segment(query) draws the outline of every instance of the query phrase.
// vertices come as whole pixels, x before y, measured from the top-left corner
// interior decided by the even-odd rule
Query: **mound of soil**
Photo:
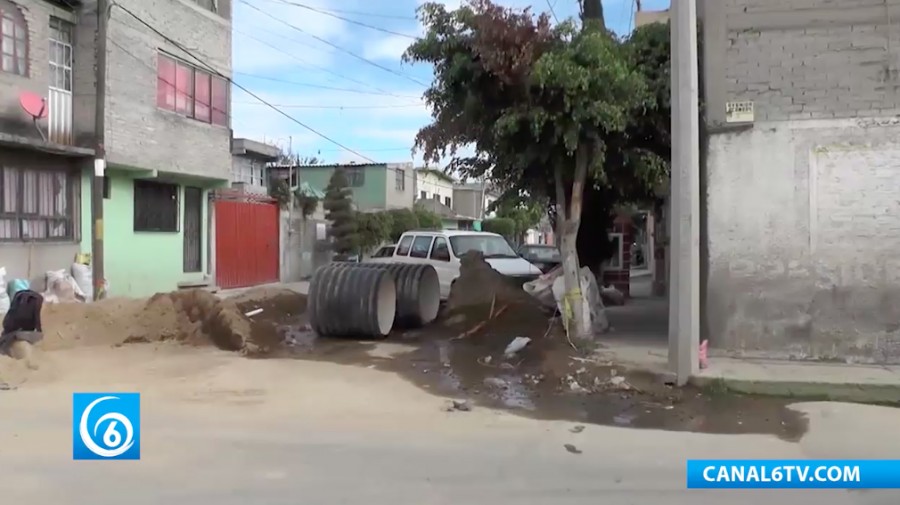
[[[505,347],[509,341],[518,336],[528,337],[536,342],[552,332],[550,316],[539,301],[524,291],[520,285],[493,269],[478,252],[470,252],[461,258],[460,275],[453,284],[447,304],[446,317],[442,319],[444,327],[461,334],[472,333],[472,339],[493,348]]]
[[[116,345],[139,342],[177,341],[189,345],[203,346],[210,345],[229,351],[253,351],[262,346],[274,345],[278,336],[271,321],[284,317],[285,312],[305,311],[306,297],[287,290],[264,289],[249,291],[235,298],[221,299],[206,290],[188,290],[157,294],[148,300],[134,299],[110,299],[88,304],[45,304],[42,315],[45,338],[39,345],[47,350],[96,345]],[[263,313],[256,317],[247,317],[245,313],[256,308],[264,308]]]

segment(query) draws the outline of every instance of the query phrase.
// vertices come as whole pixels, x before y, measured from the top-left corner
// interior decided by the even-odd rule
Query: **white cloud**
[[[286,3],[273,0],[243,0],[235,3],[233,16],[234,22],[233,63],[234,70],[240,72],[258,72],[269,69],[301,65],[300,59],[313,66],[328,65],[334,52],[314,39],[309,34],[329,40],[340,40],[348,34],[349,25],[341,20]],[[311,7],[327,8],[329,3],[325,0],[304,0]],[[283,52],[298,55],[295,59]],[[292,25],[305,32],[295,29],[287,25]],[[271,46],[281,48],[284,52],[275,49]],[[261,39],[264,43],[252,38]]]
[[[398,35],[389,35],[378,40],[371,44],[367,44],[365,48],[364,55],[366,58],[374,60],[399,61],[406,50],[413,41],[413,40],[407,37],[402,37]]]

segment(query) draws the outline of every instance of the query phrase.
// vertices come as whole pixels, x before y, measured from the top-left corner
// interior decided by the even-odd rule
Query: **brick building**
[[[702,63],[706,110],[705,172],[701,183],[706,197],[702,233],[704,331],[716,348],[742,354],[887,363],[900,363],[900,176],[900,0],[700,0],[697,5],[703,28]]]
[[[108,166],[104,191],[106,276],[114,295],[142,295],[175,288],[179,283],[201,283],[209,273],[209,189],[228,183],[231,169],[229,83],[218,75],[231,74],[231,2],[227,0],[117,0],[110,10],[107,44],[106,151]],[[0,0],[2,23],[3,66],[0,70],[0,261],[14,277],[30,277],[38,282],[46,270],[67,268],[77,252],[90,252],[90,178],[93,168],[97,0]],[[48,116],[34,122],[19,104],[24,92],[44,103]],[[179,45],[189,49],[201,62],[178,49]]]

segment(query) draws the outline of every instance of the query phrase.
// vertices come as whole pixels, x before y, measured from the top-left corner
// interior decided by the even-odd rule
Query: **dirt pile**
[[[140,342],[176,341],[186,344],[199,346],[212,345],[224,350],[253,352],[262,346],[274,345],[278,337],[271,324],[266,321],[276,319],[288,308],[296,307],[299,312],[305,311],[306,297],[289,291],[268,289],[250,291],[238,297],[224,300],[205,290],[189,290],[157,294],[148,300],[132,299],[111,299],[89,304],[45,304],[42,315],[45,338],[39,346],[47,350],[96,345],[116,345]],[[269,308],[265,321],[257,321],[244,314],[258,306],[265,306]]]
[[[470,252],[461,258],[460,275],[453,284],[447,303],[444,325],[468,333],[482,332],[488,335],[496,335],[500,340],[523,336],[535,339],[545,336],[550,328],[550,317],[538,300],[524,291],[520,284],[499,273],[488,264],[480,253]]]

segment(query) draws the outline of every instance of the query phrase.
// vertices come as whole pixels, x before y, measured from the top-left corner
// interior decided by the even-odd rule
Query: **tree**
[[[407,231],[415,229],[418,227],[418,220],[416,215],[411,209],[394,209],[387,211],[391,216],[391,226],[390,237],[391,241],[396,242],[399,240],[401,235]]]
[[[332,175],[328,184],[323,205],[326,212],[326,218],[331,224],[328,234],[332,239],[332,250],[340,256],[347,256],[355,253],[358,245],[358,226],[352,200],[352,191],[349,187],[349,183],[343,170],[338,168]]]
[[[357,219],[359,240],[358,242],[361,255],[368,252],[389,239],[393,224],[393,220],[392,215],[388,212],[375,212],[369,213],[357,212]]]
[[[488,219],[482,222],[482,231],[499,234],[509,241],[513,241],[516,233],[516,224],[513,219],[502,217],[497,217],[499,218]]]
[[[547,203],[533,199],[529,196],[521,195],[506,191],[492,206],[492,210],[496,212],[497,217],[510,219],[513,223],[513,232],[508,238],[517,245],[522,244],[528,231],[538,225],[546,212]]]
[[[437,214],[424,208],[417,207],[413,210],[416,218],[416,228],[428,230],[440,230],[443,226],[443,222],[440,216]]]
[[[552,27],[546,15],[534,16],[529,12],[499,7],[488,0],[473,0],[449,13],[442,4],[428,3],[420,7],[419,15],[428,32],[410,46],[404,56],[405,61],[431,63],[436,79],[424,95],[432,109],[433,122],[419,131],[415,145],[429,162],[451,155],[450,168],[464,177],[486,177],[499,187],[510,188],[550,202],[561,249],[567,301],[566,329],[577,338],[589,338],[592,332],[582,316],[577,245],[586,187],[604,188],[610,200],[618,199],[621,187],[642,184],[655,177],[656,159],[639,152],[629,152],[625,166],[610,167],[608,154],[626,152],[622,141],[632,115],[640,112],[650,97],[642,75],[630,63],[627,51],[596,19],[588,19],[580,30],[569,20]],[[474,146],[475,156],[457,156],[460,147]],[[584,12],[602,13],[598,1]]]

